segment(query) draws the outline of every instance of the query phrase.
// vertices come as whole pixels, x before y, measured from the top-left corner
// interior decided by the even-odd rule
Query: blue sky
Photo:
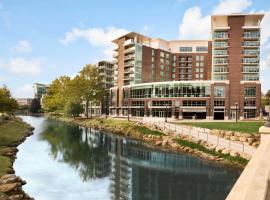
[[[214,13],[251,12],[262,12],[267,13],[262,23],[261,71],[262,91],[270,90],[270,4],[268,0],[206,0],[202,1],[194,0],[139,0],[135,1],[121,0],[45,0],[0,0],[0,85],[6,84],[11,90],[15,97],[33,97],[32,85],[34,82],[49,83],[60,75],[74,76],[86,63],[94,63],[100,59],[111,59],[112,47],[111,40],[128,31],[136,31],[154,37],[164,38],[168,40],[179,39],[210,39],[210,15]]]

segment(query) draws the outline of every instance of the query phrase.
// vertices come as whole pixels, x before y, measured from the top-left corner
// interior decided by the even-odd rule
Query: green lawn
[[[78,118],[80,119],[75,119],[75,124],[76,122],[79,124],[85,125],[91,127],[101,126],[103,128],[110,130],[118,130],[124,133],[128,133],[127,132],[139,135],[160,135],[158,136],[165,135],[165,134],[159,131],[152,130],[144,126],[140,126],[135,123],[131,121],[124,120],[118,119],[109,119],[100,118],[84,119]],[[68,120],[68,119],[64,119],[64,121]],[[73,121],[73,119],[69,119],[69,120]]]
[[[234,162],[238,163],[242,165],[246,165],[248,162],[249,161],[245,159],[240,157],[235,157],[231,156],[228,154],[224,154],[217,152],[213,150],[210,150],[203,146],[199,144],[192,142],[180,139],[181,138],[176,138],[178,139],[173,139],[182,146],[188,147],[192,149],[196,149],[202,152],[210,155],[215,156],[222,158],[223,158],[232,162]]]
[[[27,134],[27,126],[21,122],[17,120],[13,120],[4,123],[0,125],[0,146],[6,146],[18,141],[25,135]]]
[[[264,122],[224,122],[177,122],[177,124],[189,125],[204,128],[213,129],[217,129],[230,131],[234,131],[246,133],[258,133],[260,127],[264,125]]]
[[[18,141],[26,135],[29,128],[28,126],[17,120],[13,120],[11,121],[6,121],[1,123],[0,126],[0,177],[5,174],[12,165],[11,158],[9,157],[3,156],[1,155],[1,151],[9,145],[13,143]]]

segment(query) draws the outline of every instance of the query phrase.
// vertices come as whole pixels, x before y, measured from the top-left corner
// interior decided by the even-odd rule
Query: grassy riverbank
[[[208,158],[201,154],[206,154],[215,159],[213,160],[218,160],[223,159],[225,164],[231,164],[244,167],[249,161],[238,156],[232,156],[228,154],[223,154],[207,148],[205,146],[181,137],[176,137],[170,134],[168,136],[159,130],[153,130],[139,123],[128,121],[125,119],[118,119],[110,118],[106,119],[102,118],[94,118],[90,119],[80,118],[69,118],[57,116],[49,116],[58,120],[83,126],[104,130],[118,134],[123,135],[127,135],[133,138],[142,140],[153,145],[157,146],[157,148],[167,149],[171,149],[177,151],[196,152],[193,154],[198,156]],[[185,149],[188,148],[189,150]]]
[[[177,122],[177,124],[187,125],[204,128],[211,129],[216,129],[230,131],[234,131],[238,132],[249,133],[253,134],[258,133],[260,127],[263,126],[264,122],[253,122],[254,121],[250,122],[209,122]]]
[[[222,158],[231,162],[237,163],[242,165],[246,165],[248,162],[248,160],[244,159],[245,158],[231,156],[228,154],[224,154],[217,152],[213,150],[208,149],[202,145],[198,144],[194,142],[188,141],[178,138],[175,139],[175,141],[182,146],[192,148],[190,149],[198,150],[204,153],[221,158]]]
[[[21,120],[17,119],[10,119],[12,120],[7,120],[2,122],[0,125],[0,177],[5,174],[7,174],[11,169],[12,171],[12,166],[13,158],[8,155],[12,153],[8,153],[10,147],[12,147],[17,146],[20,142],[22,140],[29,135],[29,132],[30,126],[22,122]]]

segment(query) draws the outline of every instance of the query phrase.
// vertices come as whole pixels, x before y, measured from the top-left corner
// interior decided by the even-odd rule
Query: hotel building
[[[260,106],[261,89],[260,80],[260,24],[264,14],[231,14],[229,15],[213,15],[211,18],[211,34],[212,38],[209,40],[178,40],[168,41],[161,39],[155,39],[133,32],[131,32],[118,38],[113,41],[118,47],[114,50],[115,66],[115,83],[114,87],[110,89],[110,114],[113,115],[125,116],[129,114],[135,116],[164,117],[185,118],[218,119],[254,118],[260,115]]]

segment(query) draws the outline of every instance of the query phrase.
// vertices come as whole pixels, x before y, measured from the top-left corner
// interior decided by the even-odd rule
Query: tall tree
[[[4,87],[0,87],[0,112],[4,112],[11,113],[15,112],[18,107],[17,101],[12,97],[10,92],[8,88],[5,85]]]
[[[64,107],[69,95],[69,86],[71,82],[71,81],[70,77],[66,76],[61,76],[53,81],[49,87],[46,95],[44,95],[43,102],[43,106],[45,111],[49,112],[56,111],[63,111],[64,109]]]
[[[104,86],[103,82],[103,78],[100,74],[97,68],[93,65],[88,64],[80,71],[79,75],[76,76],[72,82],[72,93],[76,95],[74,96],[80,97],[83,102],[85,103],[86,109],[86,117],[88,118],[89,116],[88,109],[90,101],[91,102],[97,102],[102,100],[103,99],[106,92]]]

